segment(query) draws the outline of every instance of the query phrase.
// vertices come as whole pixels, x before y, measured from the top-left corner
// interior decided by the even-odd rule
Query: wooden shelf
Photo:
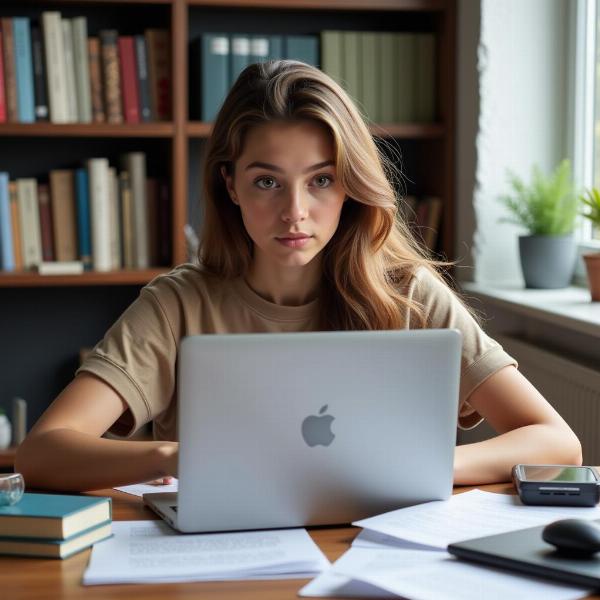
[[[372,134],[382,137],[394,138],[417,139],[429,139],[442,138],[445,134],[445,129],[442,124],[434,123],[428,123],[424,124],[416,123],[392,123],[388,124],[373,124],[370,128]],[[186,129],[188,137],[193,138],[208,138],[212,129],[212,123],[200,122],[188,122]]]
[[[144,285],[156,276],[168,272],[169,268],[152,268],[143,270],[122,270],[110,272],[89,272],[79,275],[41,275],[29,272],[11,273],[0,272],[0,287],[37,287],[70,286],[109,285]]]
[[[143,5],[147,4],[164,5],[170,5],[178,1],[184,1],[182,0],[19,0],[23,4],[56,5],[95,5],[118,4],[139,4]]]
[[[266,8],[282,10],[296,10],[300,9],[313,10],[350,10],[373,11],[443,11],[446,7],[446,2],[442,0],[371,0],[367,2],[361,0],[241,0],[185,0],[189,6],[208,6],[246,8]]]
[[[0,124],[0,136],[63,137],[133,137],[154,138],[172,137],[174,133],[174,125],[170,122],[163,122],[132,124],[112,124],[102,123],[80,124],[58,124],[37,122],[32,124],[16,123],[6,123]]]

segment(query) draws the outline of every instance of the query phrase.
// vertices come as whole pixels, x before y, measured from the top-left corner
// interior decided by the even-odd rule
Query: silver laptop
[[[181,342],[179,358],[179,484],[178,493],[144,494],[144,501],[178,531],[203,532],[341,524],[405,506],[449,497],[452,491],[462,337],[459,331],[450,329],[408,331],[353,331],[189,336]]]

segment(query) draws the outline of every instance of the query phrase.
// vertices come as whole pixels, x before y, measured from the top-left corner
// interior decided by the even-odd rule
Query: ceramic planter
[[[590,290],[592,301],[600,301],[600,253],[588,253],[582,255],[585,262],[588,280],[588,286]]]
[[[571,281],[576,262],[576,247],[574,234],[559,236],[552,236],[532,235],[519,237],[519,245],[521,264],[525,283],[527,288],[552,289],[567,287]]]

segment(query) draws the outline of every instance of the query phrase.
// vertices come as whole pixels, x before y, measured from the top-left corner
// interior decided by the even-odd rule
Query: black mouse
[[[543,540],[556,547],[560,553],[576,556],[590,556],[596,552],[600,551],[600,524],[594,521],[572,518],[574,519],[564,519],[553,522],[544,527],[542,535]]]

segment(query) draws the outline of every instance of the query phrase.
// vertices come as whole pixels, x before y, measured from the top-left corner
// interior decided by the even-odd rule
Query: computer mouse
[[[556,547],[558,551],[564,554],[578,555],[581,556],[591,555],[600,550],[600,524],[595,521],[571,518],[573,519],[564,519],[553,522],[544,527],[542,534],[543,540]]]

